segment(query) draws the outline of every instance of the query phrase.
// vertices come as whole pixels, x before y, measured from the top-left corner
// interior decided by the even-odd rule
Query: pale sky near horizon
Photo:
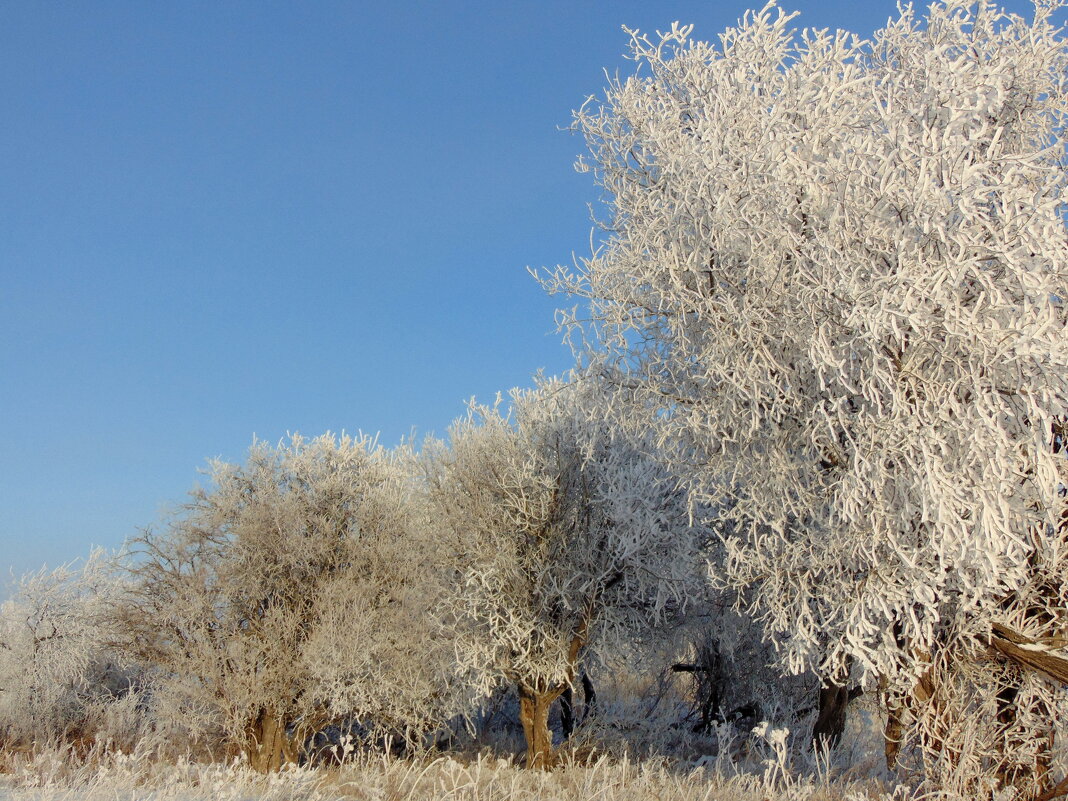
[[[443,433],[469,399],[528,384],[534,371],[561,372],[573,362],[554,329],[553,310],[567,301],[546,296],[525,269],[565,263],[590,251],[588,205],[599,198],[591,177],[571,169],[584,144],[564,131],[573,109],[605,86],[604,71],[629,73],[623,25],[649,31],[692,22],[696,38],[711,39],[759,2],[575,2],[384,3],[352,2],[24,3],[0,2],[0,148],[0,412],[6,429],[0,441],[0,586],[14,573],[83,556],[92,544],[114,548],[183,499],[208,457],[241,460],[254,435],[275,442],[289,432],[378,431],[387,445],[409,434]],[[802,12],[796,26],[839,27],[867,36],[896,11],[893,1],[798,0],[783,7]],[[1017,0],[1004,5],[1025,15],[1030,4]]]

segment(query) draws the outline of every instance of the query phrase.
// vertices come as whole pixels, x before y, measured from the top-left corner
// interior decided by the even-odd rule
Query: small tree
[[[138,601],[127,617],[142,653],[161,670],[160,692],[169,694],[183,714],[202,709],[206,725],[218,727],[257,770],[272,770],[296,758],[304,737],[332,721],[347,719],[413,739],[447,715],[451,646],[427,609],[435,596],[434,543],[429,535],[405,454],[387,452],[370,439],[324,436],[307,442],[296,436],[286,445],[253,444],[247,464],[211,463],[212,487],[193,491],[190,502],[162,533],[147,533],[140,541]]]
[[[553,759],[548,719],[551,703],[575,682],[579,661],[617,647],[635,631],[661,618],[668,609],[685,604],[687,587],[697,579],[696,533],[689,527],[686,498],[665,471],[614,435],[605,423],[597,386],[546,380],[534,390],[511,392],[511,417],[496,406],[472,406],[469,415],[452,426],[449,443],[429,442],[425,448],[431,496],[437,515],[456,552],[460,567],[452,602],[458,621],[459,657],[486,692],[503,679],[518,687],[529,767],[548,767]]]
[[[594,325],[589,358],[637,394],[642,425],[652,425],[673,466],[702,500],[718,506],[726,533],[725,579],[748,593],[792,672],[812,665],[831,683],[843,683],[850,662],[870,680],[882,675],[895,695],[932,697],[922,686],[936,661],[980,659],[991,641],[1019,667],[1021,642],[1041,649],[1063,634],[1068,543],[1061,522],[1065,462],[1051,442],[1068,407],[1068,358],[1065,196],[1066,46],[1050,19],[1059,2],[1038,2],[1032,21],[1001,13],[989,2],[935,2],[922,18],[909,5],[869,42],[831,31],[792,32],[789,16],[769,5],[720,37],[720,46],[691,41],[678,25],[656,42],[634,33],[633,50],[640,71],[576,114],[611,206],[605,245],[574,274],[562,269],[547,277],[548,288],[590,298]],[[1046,690],[1002,694],[1001,718],[1019,742],[1009,697],[1054,697]],[[943,732],[929,726],[924,737],[930,764],[942,759]],[[976,771],[992,774],[1005,755],[982,746]],[[985,714],[958,696],[957,711]]]
[[[44,569],[22,576],[12,596],[0,606],[0,739],[19,744],[72,743],[83,745],[93,741],[99,732],[105,707],[136,690],[142,670],[117,644],[121,638],[114,612],[128,588],[114,556],[95,549],[86,560],[50,570]]]

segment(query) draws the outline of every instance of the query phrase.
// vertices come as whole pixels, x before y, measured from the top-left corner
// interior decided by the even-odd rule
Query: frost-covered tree
[[[24,745],[65,743],[88,744],[95,740],[105,722],[107,709],[135,691],[142,671],[117,644],[121,638],[114,612],[128,589],[116,557],[96,549],[87,559],[51,570],[43,569],[21,577],[10,599],[0,605],[0,740]]]
[[[255,442],[245,465],[212,462],[210,486],[193,491],[190,501],[162,532],[146,534],[139,542],[140,562],[133,568],[139,583],[137,602],[127,617],[140,651],[163,674],[156,684],[175,714],[221,731],[259,770],[271,770],[295,759],[304,737],[331,722],[350,721],[413,740],[451,714],[457,693],[451,686],[452,645],[430,610],[438,591],[435,552],[407,453],[384,450],[371,439],[323,436],[307,442],[299,437],[277,447]]]
[[[544,278],[550,288],[590,299],[589,359],[634,390],[675,470],[702,500],[719,508],[727,536],[726,582],[747,592],[793,672],[814,666],[829,681],[841,682],[848,665],[913,700],[934,663],[952,651],[959,660],[978,660],[992,641],[1004,658],[1014,646],[1049,651],[1064,633],[1067,545],[1061,521],[1066,462],[1053,443],[1068,408],[1068,241],[1064,225],[1066,45],[1051,17],[1061,3],[1041,0],[1030,20],[1003,13],[990,3],[953,0],[932,4],[924,17],[907,6],[868,42],[842,32],[791,30],[791,17],[770,5],[722,34],[717,44],[694,42],[679,25],[656,40],[633,34],[637,72],[576,113],[576,127],[585,134],[609,208],[604,244],[575,271],[560,269]],[[1011,692],[1004,692],[1001,734],[1019,739]],[[939,732],[928,730],[928,757],[939,758]],[[985,771],[1001,758],[996,747],[983,755]]]
[[[455,550],[458,570],[450,602],[457,618],[460,659],[486,693],[502,681],[517,687],[530,767],[545,767],[553,761],[548,716],[552,703],[575,682],[580,662],[606,653],[686,602],[687,587],[698,578],[697,531],[689,526],[687,499],[669,474],[611,431],[599,390],[594,384],[542,381],[535,390],[511,392],[509,414],[500,405],[472,407],[468,416],[454,423],[448,443],[430,441],[424,449],[431,497],[446,541]]]

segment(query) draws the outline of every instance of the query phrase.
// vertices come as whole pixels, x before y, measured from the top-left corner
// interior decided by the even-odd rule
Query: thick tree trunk
[[[935,721],[941,721],[941,702],[937,700],[931,667],[923,672],[911,691],[904,693],[890,691],[885,678],[880,679],[880,689],[887,719],[884,731],[884,754],[888,771],[896,768],[904,737],[907,720],[915,721],[924,715],[932,716]],[[944,744],[937,731],[922,726],[920,733],[921,746],[926,755],[943,751]],[[929,653],[916,650],[916,655],[929,665],[932,661]]]
[[[519,684],[520,714],[527,746],[527,768],[548,769],[552,767],[553,758],[552,735],[548,725],[549,713],[552,705],[561,695],[574,677],[580,654],[587,640],[595,600],[591,598],[586,605],[585,613],[576,627],[568,645],[567,662],[567,681],[555,686],[532,688],[522,683]],[[620,579],[618,575],[606,584],[602,591]]]
[[[946,690],[939,687],[936,683],[937,675],[934,656],[928,651],[923,649],[915,649],[914,653],[920,662],[929,666],[920,676],[908,701],[913,715],[924,722],[920,725],[920,744],[925,762],[939,752],[953,770],[960,765],[962,756],[959,744],[955,744],[950,734],[956,717],[947,706]]]
[[[527,750],[526,764],[528,768],[551,769],[553,760],[552,735],[548,725],[549,712],[552,704],[561,693],[563,688],[551,691],[537,691],[520,686],[519,690],[520,708],[520,718],[523,726]]]
[[[250,722],[246,729],[246,738],[243,748],[249,764],[254,770],[264,773],[277,771],[285,764],[295,761],[296,757],[293,746],[286,732],[287,722],[269,709],[261,709],[254,720]]]

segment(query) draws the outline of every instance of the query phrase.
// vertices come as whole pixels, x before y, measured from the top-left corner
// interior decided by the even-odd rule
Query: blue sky
[[[289,432],[378,431],[388,445],[412,431],[442,433],[467,399],[526,384],[534,370],[566,370],[572,359],[554,331],[554,307],[524,268],[566,263],[589,250],[588,204],[599,197],[591,179],[571,170],[583,142],[563,131],[572,110],[605,85],[603,70],[628,72],[622,25],[650,30],[692,21],[697,37],[712,38],[743,13],[749,2],[583,2],[388,3],[342,2],[28,3],[0,3],[0,334],[0,577],[83,555],[93,543],[114,548],[184,497],[208,456],[240,460],[253,436],[275,441]],[[842,27],[867,35],[894,13],[894,2],[799,1],[800,25]]]

